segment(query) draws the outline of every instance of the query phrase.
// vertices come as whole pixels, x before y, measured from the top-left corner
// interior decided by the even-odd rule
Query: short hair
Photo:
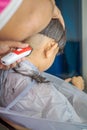
[[[58,19],[52,19],[51,21],[45,29],[40,32],[40,34],[42,34],[46,36],[55,40],[58,44],[59,49],[59,53],[61,53],[63,50],[66,43],[66,32],[62,25]]]

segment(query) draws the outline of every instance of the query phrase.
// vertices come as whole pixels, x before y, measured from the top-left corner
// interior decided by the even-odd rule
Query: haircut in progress
[[[43,30],[39,33],[45,35],[48,37],[53,39],[58,43],[59,51],[58,53],[61,53],[63,51],[66,41],[66,32],[62,25],[58,19],[52,19],[48,26]]]
[[[65,35],[65,31],[58,20],[52,20],[48,26],[43,32],[36,34],[31,37],[27,38],[25,42],[29,43],[29,45],[33,48],[32,53],[28,56],[26,57],[26,61],[24,61],[20,63],[14,69],[6,70],[8,71],[0,70],[1,81],[0,79],[0,88],[1,86],[0,93],[0,107],[5,107],[7,111],[8,110],[10,109],[20,114],[22,113],[23,115],[35,118],[42,118],[50,120],[60,121],[63,122],[70,122],[75,123],[73,122],[83,123],[84,120],[82,119],[80,115],[78,115],[78,108],[84,106],[81,104],[85,103],[81,100],[83,98],[76,95],[78,95],[78,89],[74,91],[73,90],[73,94],[71,94],[72,90],[71,88],[71,92],[69,89],[71,85],[63,81],[61,85],[60,82],[60,78],[56,83],[54,79],[52,82],[47,80],[51,80],[51,79],[43,77],[44,76],[42,72],[48,69],[53,63],[56,56],[59,51],[59,48],[63,48],[65,45],[65,39],[66,41]],[[76,94],[74,99],[73,95]],[[81,112],[79,111],[80,114],[83,110],[83,108]],[[78,103],[80,103],[79,107]],[[13,121],[16,122],[16,120]]]
[[[38,62],[41,67],[39,67],[43,69],[38,69],[42,71],[43,71],[48,69],[52,64],[55,58],[56,54],[58,54],[62,52],[64,48],[66,41],[66,35],[65,30],[62,25],[58,19],[53,19],[45,29],[39,33],[34,35],[31,37],[27,38],[25,42],[29,43],[29,44],[33,49],[33,50],[29,57],[29,60],[33,60],[34,59],[33,63],[37,66],[36,63]],[[38,75],[34,73],[33,72],[33,77],[31,74],[30,76],[38,82],[42,83],[44,82],[48,82],[45,77],[40,76],[42,75]],[[48,49],[50,50],[53,47],[51,46],[55,46],[55,50],[52,52],[53,51],[49,51],[51,55],[51,57],[47,59],[48,58],[44,58],[46,54]],[[40,63],[43,62],[43,64]],[[42,56],[43,53],[43,58]],[[45,69],[42,68],[44,67]],[[44,53],[45,51],[45,55]],[[41,52],[41,56],[40,54]],[[38,58],[36,58],[37,56]],[[37,61],[35,60],[37,59]],[[47,63],[47,67],[46,65]],[[60,49],[57,49],[58,48]]]

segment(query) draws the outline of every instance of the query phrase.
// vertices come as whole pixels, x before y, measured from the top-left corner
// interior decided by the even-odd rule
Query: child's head
[[[37,66],[40,71],[43,71],[49,68],[52,64],[55,58],[55,57],[59,51],[63,50],[63,49],[65,45],[66,39],[65,35],[65,31],[58,19],[54,19],[56,20],[52,20],[48,26],[41,32],[37,34],[33,35],[33,36],[26,40],[33,49],[32,53],[31,54],[28,58],[35,66]]]
[[[58,44],[59,49],[58,53],[61,53],[63,51],[66,41],[66,34],[64,28],[63,29],[62,25],[58,19],[55,19],[51,20],[51,21],[47,27],[42,31],[39,33],[47,36],[50,38],[54,39]]]

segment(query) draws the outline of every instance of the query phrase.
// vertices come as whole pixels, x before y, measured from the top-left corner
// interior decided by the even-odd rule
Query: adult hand
[[[1,58],[1,57],[9,52],[13,49],[20,48],[24,48],[28,46],[28,44],[24,44],[20,42],[8,41],[0,41],[0,60]],[[23,60],[25,59],[23,58],[19,60],[12,64],[8,66],[3,65],[0,61],[0,69],[7,69],[15,67],[17,64]]]
[[[12,41],[0,41],[0,55],[3,54],[7,53],[12,49],[19,48],[23,48],[28,47],[28,44],[24,44],[20,42]]]

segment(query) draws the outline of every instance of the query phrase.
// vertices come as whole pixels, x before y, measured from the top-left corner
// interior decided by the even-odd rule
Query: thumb
[[[26,43],[18,42],[9,42],[9,47],[12,48],[10,47],[15,48],[13,47],[18,48],[24,48],[30,46]]]

